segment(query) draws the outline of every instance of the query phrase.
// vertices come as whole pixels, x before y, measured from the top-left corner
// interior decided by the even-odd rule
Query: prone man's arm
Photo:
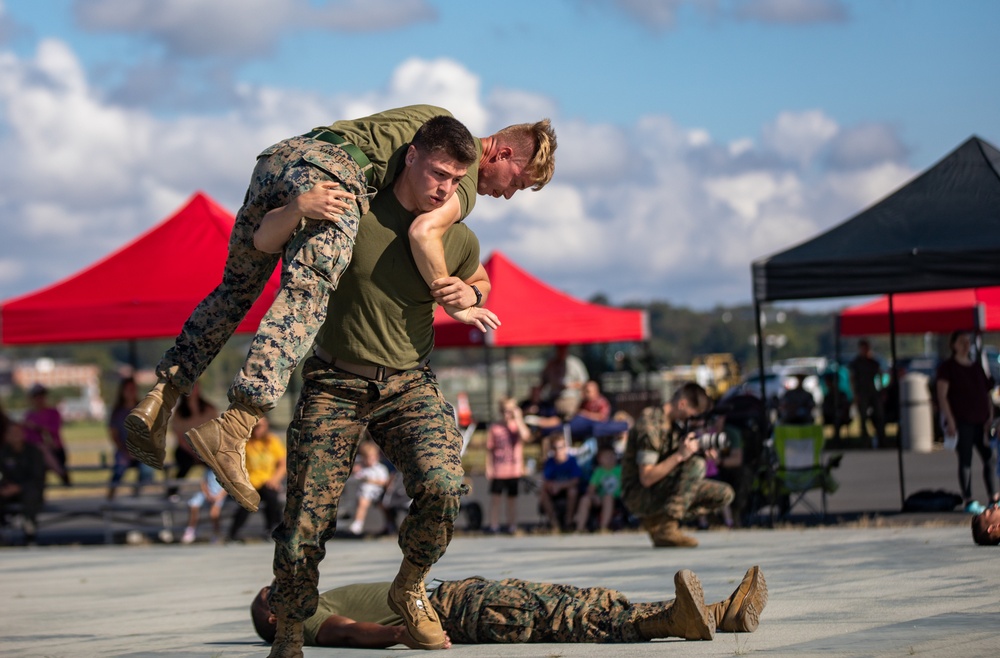
[[[386,626],[369,622],[358,622],[352,619],[337,615],[331,615],[322,623],[316,638],[318,646],[337,647],[374,648],[386,648],[399,644],[405,644],[411,648],[415,648],[405,626]]]

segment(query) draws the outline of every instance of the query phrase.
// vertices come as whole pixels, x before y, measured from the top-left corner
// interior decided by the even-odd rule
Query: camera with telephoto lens
[[[726,433],[721,431],[703,431],[696,436],[699,443],[700,451],[703,452],[712,449],[722,452],[726,450],[730,445]]]

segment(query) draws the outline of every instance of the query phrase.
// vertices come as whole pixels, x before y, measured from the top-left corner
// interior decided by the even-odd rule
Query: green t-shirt
[[[386,366],[399,369],[413,368],[430,355],[434,345],[433,319],[435,303],[414,261],[409,246],[408,229],[415,215],[402,207],[391,189],[374,197],[370,211],[361,219],[350,265],[341,278],[338,287],[330,297],[327,317],[317,337],[317,343],[332,356],[354,363]],[[466,281],[480,267],[480,247],[475,234],[463,224],[454,224],[443,236],[445,259],[449,274]]]
[[[595,466],[588,484],[594,486],[596,494],[600,496],[611,495],[617,498],[621,496],[621,476],[622,468],[619,463],[609,469],[601,466]]]
[[[303,623],[305,646],[316,646],[316,638],[322,624],[332,615],[344,616],[358,622],[368,622],[388,626],[403,626],[403,619],[390,609],[386,600],[391,583],[387,582],[375,583],[354,584],[337,588],[321,593],[316,612]]]
[[[394,109],[358,119],[338,121],[326,127],[343,136],[360,149],[371,160],[375,173],[372,185],[379,190],[387,189],[402,167],[404,155],[415,132],[429,119],[439,115],[454,116],[448,111],[439,107],[428,105],[414,105]],[[456,193],[460,199],[462,219],[470,214],[476,202],[479,162],[482,155],[482,141],[474,137],[477,153],[477,159],[469,168]]]

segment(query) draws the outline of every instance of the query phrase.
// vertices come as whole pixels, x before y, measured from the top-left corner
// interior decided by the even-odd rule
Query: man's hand
[[[501,323],[495,314],[487,309],[473,306],[465,308],[458,308],[453,306],[445,305],[443,307],[448,315],[456,320],[465,324],[475,325],[481,331],[485,333],[488,327],[494,329],[500,326]]]
[[[310,219],[331,221],[353,208],[356,202],[356,198],[354,194],[341,189],[339,183],[334,181],[323,181],[315,185],[309,190],[295,198],[289,205],[293,205],[297,210],[299,215]]]
[[[430,287],[430,291],[436,302],[442,305],[462,308],[471,307],[476,304],[477,298],[471,286],[457,277],[443,277],[434,281]]]
[[[687,461],[690,457],[699,451],[700,447],[700,443],[696,434],[692,432],[687,435],[681,443],[677,452],[683,461]]]

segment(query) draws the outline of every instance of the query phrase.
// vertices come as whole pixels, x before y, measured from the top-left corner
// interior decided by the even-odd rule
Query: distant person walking
[[[867,442],[871,441],[871,447],[876,448],[885,441],[885,424],[883,404],[876,385],[876,380],[881,374],[881,364],[871,356],[871,347],[869,341],[861,338],[858,342],[858,353],[849,364],[852,391],[856,406],[860,423],[860,434],[862,441]],[[870,416],[875,432],[874,438],[869,438],[867,422]]]
[[[971,483],[972,449],[978,451],[983,464],[983,477],[990,502],[997,502],[998,498],[995,480],[995,460],[988,432],[993,420],[993,406],[989,395],[990,381],[981,365],[971,357],[971,337],[968,332],[956,331],[950,337],[951,356],[938,367],[936,385],[945,436],[957,436],[957,450],[959,462],[958,476],[966,512],[979,515],[986,507],[972,498]]]

